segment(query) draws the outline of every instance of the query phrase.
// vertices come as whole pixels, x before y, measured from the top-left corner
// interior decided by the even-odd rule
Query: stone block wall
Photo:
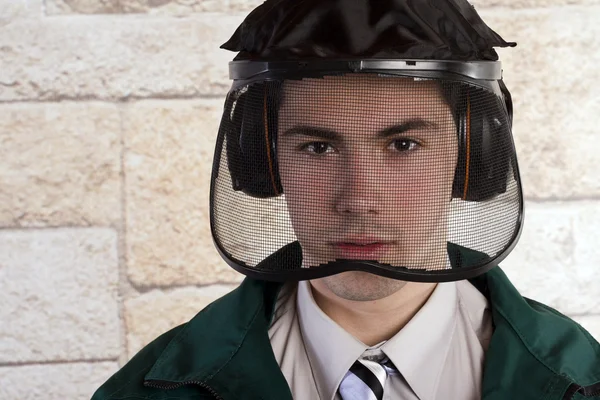
[[[223,263],[211,243],[208,221],[208,187],[214,142],[225,93],[228,89],[227,64],[234,54],[218,49],[259,0],[0,0],[0,399],[84,399],[150,340],[168,329],[189,319],[207,304],[236,287],[242,278]],[[519,245],[502,265],[524,295],[549,304],[575,319],[600,340],[600,156],[600,0],[476,0],[472,1],[488,24],[507,40],[519,42],[518,48],[499,50],[515,105],[515,136],[527,202],[525,229]]]

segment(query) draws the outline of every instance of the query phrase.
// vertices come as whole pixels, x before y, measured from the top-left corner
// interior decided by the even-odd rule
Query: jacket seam
[[[257,308],[249,324],[245,328],[242,334],[242,339],[237,347],[234,349],[229,357],[217,371],[207,376],[206,381],[210,380],[220,372],[231,360],[239,350],[246,338],[247,334],[254,322],[258,314],[264,307],[263,301]],[[164,359],[160,362],[157,361],[151,362],[139,371],[137,372],[144,371],[150,364],[152,367],[148,373],[150,373],[156,368],[161,367],[164,363],[164,361],[171,353],[175,345],[179,343],[189,336],[191,329],[186,329],[186,332],[183,333],[181,337],[177,337],[170,341],[160,358]],[[109,395],[108,400],[123,400],[131,398],[132,399],[145,399],[152,400],[154,397],[128,397],[111,399],[111,396],[116,393],[136,378],[133,377]],[[187,323],[185,328],[188,328]]]
[[[157,361],[149,372],[152,373],[155,369],[160,367],[164,364],[164,360],[169,357],[175,346],[185,340],[189,335],[192,329],[188,329],[190,325],[186,325],[186,330],[181,335],[174,338],[168,345]],[[260,305],[257,309],[251,321],[245,329],[242,335],[242,339],[239,346],[233,350],[230,356],[227,360],[216,372],[209,374],[206,378],[206,380],[209,380],[221,371],[224,366],[232,359],[234,355],[238,352],[241,345],[244,341],[247,333],[255,319],[258,312],[263,308],[262,301]],[[211,303],[205,310],[212,305]]]
[[[580,324],[573,320],[570,320],[575,323],[576,327],[581,331],[590,345],[594,351],[596,355],[600,357],[600,352],[593,338]],[[528,299],[531,301],[539,305],[545,309],[551,312],[560,317],[566,317],[561,313],[533,299]],[[595,377],[592,379],[598,379],[599,377]]]
[[[555,378],[550,380],[546,385],[542,393],[542,396],[540,396],[540,399],[545,400],[549,400],[549,397],[547,397],[553,393],[553,389],[555,385],[555,381],[557,380],[556,376]]]
[[[134,399],[141,400],[152,400],[156,398],[153,396],[149,397],[145,396],[125,396],[127,397],[110,398],[107,400],[130,400]],[[182,398],[180,397],[174,397],[171,396],[167,397],[162,397],[159,399],[163,400],[167,400],[172,399],[179,400]],[[204,398],[207,396],[199,394],[197,395],[186,396],[186,398]]]
[[[576,321],[570,320],[574,323],[577,329],[583,334],[591,348],[592,348],[596,356],[600,357],[600,352],[595,342],[591,340],[592,338],[590,334],[582,327]],[[537,301],[532,299],[526,298],[530,301],[540,306],[546,310],[561,318],[569,318],[564,315],[556,310]],[[592,379],[597,382],[600,381],[600,376],[592,375]],[[573,381],[575,381],[569,375],[565,374],[559,374],[562,376],[566,376]]]
[[[555,395],[557,394],[555,388],[557,384],[561,381],[564,376],[555,373],[555,375],[554,379],[551,379],[545,387],[543,393],[542,392],[543,397],[539,397],[543,400],[551,400],[556,399]]]
[[[185,338],[189,335],[191,329],[189,329],[189,322],[185,325],[184,332],[181,332],[170,341],[159,357],[154,363],[148,374],[150,374],[157,368],[161,367],[164,363],[164,361],[171,353],[176,344],[178,344]],[[207,308],[211,306],[209,305]]]
[[[121,385],[116,389],[108,395],[107,399],[110,400],[114,399],[115,400],[119,400],[116,398],[111,397],[126,387],[133,381],[138,378],[144,376],[144,372],[149,365],[150,367],[153,363],[151,360],[150,363],[146,364],[145,366],[138,370],[136,372],[129,380],[122,385]],[[132,396],[128,396],[121,399],[132,398],[138,398],[147,399],[147,397]]]
[[[237,353],[245,341],[247,336],[248,332],[254,323],[260,311],[264,309],[264,301],[261,301],[260,305],[257,308],[249,324],[245,327],[244,332],[242,336],[242,339],[237,347],[231,354],[229,358],[221,366],[214,374],[210,375],[206,378],[206,382],[212,379],[221,372],[226,365],[230,362]],[[227,388],[223,392],[228,394],[232,394]]]
[[[149,400],[149,398],[148,397],[132,396],[128,396],[124,397],[119,397],[117,398],[109,397],[108,400],[123,400],[132,399],[145,400]]]
[[[264,309],[264,302],[260,301],[262,302],[255,312],[250,322],[246,327],[242,336],[242,339],[239,344],[227,360],[214,374],[208,376],[207,379],[208,380],[212,379],[215,376],[228,364],[237,353],[245,341],[247,336],[247,334],[256,319],[256,318],[260,311]]]
[[[508,321],[513,330],[516,332],[519,338],[525,347],[528,351],[533,357],[550,371],[557,376],[564,376],[568,378],[571,382],[575,382],[574,378],[567,374],[560,374],[552,368],[538,356],[536,352],[532,351],[531,347],[525,337],[520,330],[506,314],[500,308],[496,308],[499,314],[507,321]],[[598,377],[592,375],[592,379],[598,379]]]

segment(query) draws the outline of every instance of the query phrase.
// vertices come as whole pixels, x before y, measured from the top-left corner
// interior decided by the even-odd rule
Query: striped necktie
[[[363,359],[357,360],[343,378],[339,388],[340,397],[344,400],[382,400],[385,383],[388,374],[393,368],[390,361],[386,358],[380,362]]]

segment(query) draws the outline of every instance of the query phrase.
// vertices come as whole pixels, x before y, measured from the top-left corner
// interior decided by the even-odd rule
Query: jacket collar
[[[168,345],[145,377],[145,381],[164,382],[175,384],[200,384],[210,388],[225,400],[239,400],[239,393],[246,393],[245,398],[277,399],[292,398],[286,381],[279,368],[272,350],[267,332],[275,301],[281,284],[245,279],[239,287],[227,295],[219,299],[197,314]],[[266,397],[264,388],[278,395]]]
[[[177,384],[196,383],[210,388],[225,400],[237,400],[240,393],[245,393],[245,398],[278,399],[292,399],[288,385],[278,366],[269,341],[268,331],[275,303],[282,284],[246,278],[238,288],[213,303],[196,315],[168,345],[145,377],[146,381],[159,381]],[[600,383],[600,346],[581,328],[557,312],[541,304],[522,297],[498,266],[488,272],[470,281],[491,303],[494,332],[485,360],[482,398],[504,398],[510,392],[510,398],[530,398],[544,393],[547,399],[560,399],[570,385],[591,386]],[[464,248],[457,247],[462,259],[481,255]]]
[[[520,393],[510,398],[533,398],[544,392],[544,399],[562,399],[567,388],[582,387],[578,392],[587,394],[600,388],[600,344],[587,332],[577,324],[554,309],[530,299],[522,297],[499,266],[495,267],[487,273],[470,281],[487,297],[491,304],[494,332],[486,355],[482,397],[496,393]]]

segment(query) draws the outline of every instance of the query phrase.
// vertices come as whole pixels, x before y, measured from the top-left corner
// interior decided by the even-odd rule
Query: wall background
[[[0,0],[0,399],[88,399],[95,389],[150,340],[173,326],[189,319],[208,303],[234,288],[242,279],[220,260],[211,242],[208,221],[208,184],[214,141],[224,97],[228,89],[227,64],[234,54],[218,49],[259,0]],[[505,80],[514,97],[516,141],[527,200],[526,227],[518,247],[502,265],[519,289],[526,295],[546,303],[573,317],[600,340],[600,133],[600,0],[475,0],[475,5],[486,22],[507,40],[519,42],[518,48],[499,50],[505,71]]]

